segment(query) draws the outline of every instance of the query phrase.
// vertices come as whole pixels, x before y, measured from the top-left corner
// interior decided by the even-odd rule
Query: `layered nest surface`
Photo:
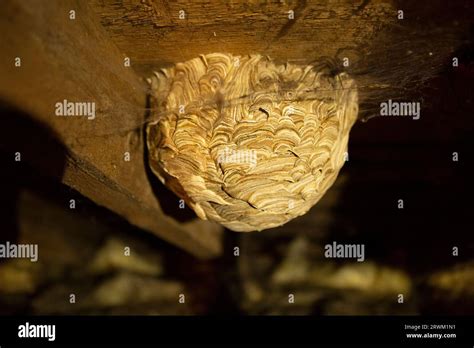
[[[350,129],[356,120],[358,110],[357,89],[353,80],[345,73],[334,74],[320,67],[289,64],[277,65],[270,58],[259,55],[235,56],[228,54],[215,53],[202,56],[157,72],[151,78],[153,120],[146,127],[150,166],[159,179],[187,203],[200,218],[216,221],[233,231],[251,231],[267,229],[281,225],[296,217],[306,213],[324,194],[333,183],[345,160]]]

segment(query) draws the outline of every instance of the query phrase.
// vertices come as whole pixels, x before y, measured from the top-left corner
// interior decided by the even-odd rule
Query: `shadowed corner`
[[[22,240],[21,233],[22,227],[20,217],[22,213],[20,209],[23,191],[36,187],[43,188],[46,183],[35,169],[39,168],[42,172],[51,175],[58,180],[62,179],[66,161],[66,150],[52,130],[36,121],[28,114],[0,100],[0,116],[2,123],[0,130],[0,158],[2,170],[0,172],[0,207],[2,214],[0,221],[0,244],[8,242],[18,244],[32,242],[27,240]],[[0,314],[18,313],[27,310],[16,295],[5,295],[1,302],[0,309]],[[0,264],[6,264],[12,260],[0,258]]]
[[[2,163],[2,170],[0,174],[0,192],[1,190],[0,204],[2,211],[2,217],[0,221],[0,243],[7,241],[14,243],[18,241],[19,230],[18,211],[18,200],[23,188],[36,184],[41,179],[33,171],[31,166],[38,167],[43,171],[59,181],[62,179],[66,161],[67,151],[54,132],[46,126],[35,121],[26,113],[0,100],[0,115],[2,122],[0,129],[0,159]]]

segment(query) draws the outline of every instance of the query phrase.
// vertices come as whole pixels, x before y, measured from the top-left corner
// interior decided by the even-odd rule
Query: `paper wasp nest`
[[[334,181],[345,160],[349,131],[357,117],[358,105],[355,83],[344,73],[334,76],[313,66],[277,65],[268,58],[257,55],[238,57],[227,54],[214,53],[202,56],[156,73],[149,80],[152,90],[152,107],[156,121],[148,124],[146,132],[150,167],[162,182],[184,200],[200,218],[216,221],[233,231],[255,231],[279,226],[298,216],[305,214],[324,194]]]

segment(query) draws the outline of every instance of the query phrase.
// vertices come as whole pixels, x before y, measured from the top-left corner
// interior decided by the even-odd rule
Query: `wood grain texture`
[[[141,126],[145,116],[146,86],[131,69],[124,66],[122,57],[115,46],[104,33],[86,1],[33,1],[25,2],[9,0],[3,2],[0,18],[0,30],[4,33],[0,59],[0,100],[12,108],[28,115],[39,131],[32,131],[30,137],[22,137],[23,130],[3,129],[1,145],[13,153],[21,149],[24,160],[33,164],[43,172],[51,174],[51,166],[48,161],[53,154],[43,149],[39,129],[48,129],[58,146],[63,148],[63,169],[53,174],[67,184],[99,204],[106,207],[122,216],[132,223],[200,257],[213,257],[221,252],[220,227],[203,221],[190,222],[184,225],[165,215],[147,177]],[[64,100],[75,102],[94,102],[96,106],[96,118],[90,121],[85,117],[59,117],[55,115],[55,104]],[[21,57],[21,67],[15,67],[15,57]],[[70,10],[76,11],[76,19],[70,20]],[[124,161],[125,152],[130,153],[130,161]],[[160,203],[166,205],[178,205],[177,201]]]
[[[382,28],[396,19],[396,10],[390,0],[366,1],[335,0],[297,1],[209,1],[203,2],[155,0],[93,0],[94,8],[100,17],[102,24],[122,52],[130,57],[135,68],[141,73],[149,74],[153,68],[191,59],[201,54],[217,52],[230,53],[235,55],[256,54],[267,55],[281,62],[287,61],[304,64],[325,56],[332,57],[348,57],[359,60],[362,54],[360,51]],[[289,10],[294,12],[294,19],[289,19]],[[184,11],[185,19],[180,19],[180,11]]]

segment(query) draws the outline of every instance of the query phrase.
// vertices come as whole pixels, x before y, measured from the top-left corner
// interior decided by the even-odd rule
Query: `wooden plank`
[[[368,1],[336,0],[296,1],[221,1],[197,2],[182,0],[173,1],[161,0],[93,0],[94,7],[101,19],[101,22],[121,51],[131,56],[135,69],[147,75],[156,67],[187,60],[202,54],[220,52],[244,55],[251,53],[258,53],[266,55],[283,62],[290,61],[306,64],[321,57],[348,57],[359,60],[361,54],[358,50],[362,47],[386,25],[395,21],[396,10],[390,0]],[[289,11],[294,11],[292,20]]]
[[[217,256],[221,251],[221,227],[206,221],[196,220],[183,224],[164,214],[160,205],[178,205],[177,201],[158,201],[147,173],[142,127],[146,113],[146,84],[136,76],[131,68],[124,65],[124,58],[104,33],[87,2],[77,0],[27,1],[4,0],[0,17],[0,30],[3,34],[0,58],[0,100],[4,102],[2,116],[8,126],[2,127],[0,144],[11,152],[21,152],[24,160],[28,161],[44,172],[57,177],[98,204],[104,206],[122,216],[132,223],[202,258]],[[73,102],[86,102],[89,107],[95,106],[95,116],[57,116],[58,104],[64,101]],[[15,66],[16,58],[21,58],[21,66]],[[48,142],[44,134],[53,140]]]

